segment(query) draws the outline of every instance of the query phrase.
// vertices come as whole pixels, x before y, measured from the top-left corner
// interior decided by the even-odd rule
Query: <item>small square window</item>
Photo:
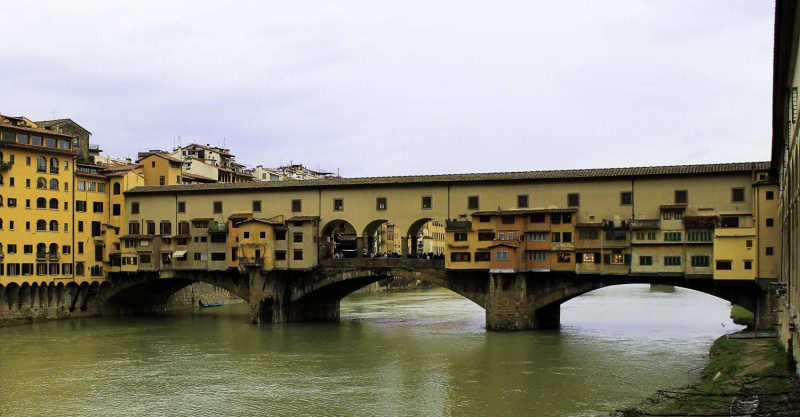
[[[186,203],[183,201],[179,201],[177,204],[177,212],[180,213],[185,213],[186,209]]]
[[[772,218],[767,218],[766,221],[766,227],[774,227],[774,219]]]
[[[261,212],[262,208],[262,204],[261,200],[255,200],[253,201],[252,202],[252,210],[254,213],[259,212]]]
[[[580,197],[579,193],[569,193],[567,196],[567,203],[568,207],[579,207],[580,205]]]
[[[222,213],[223,209],[223,205],[222,201],[214,201],[213,204],[213,212],[216,214]]]
[[[529,196],[527,195],[518,195],[517,198],[517,207],[520,208],[528,208],[529,206]]]
[[[422,209],[432,209],[432,197],[430,196],[423,196],[421,200],[421,205]]]
[[[688,204],[688,191],[686,190],[675,190],[674,195],[674,200],[675,204]]]
[[[302,200],[298,199],[293,199],[291,202],[291,211],[294,212],[301,212],[302,210]]]
[[[732,188],[731,192],[731,196],[732,202],[744,202],[745,198],[745,189],[740,187],[736,187],[738,188]]]
[[[774,191],[766,191],[765,196],[767,201],[768,200],[774,200]]]
[[[333,200],[333,210],[336,211],[342,211],[344,210],[344,206],[343,199],[341,198],[337,198]]]
[[[479,197],[477,196],[468,196],[468,209],[471,210],[478,210],[480,206],[479,201]]]
[[[387,198],[385,197],[378,197],[376,200],[376,210],[382,211],[387,209]]]
[[[632,192],[628,191],[624,191],[620,193],[620,204],[623,205],[631,205],[632,203]]]

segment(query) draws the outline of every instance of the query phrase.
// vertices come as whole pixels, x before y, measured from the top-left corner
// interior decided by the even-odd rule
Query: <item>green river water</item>
[[[401,293],[352,295],[342,302],[342,317],[339,323],[248,324],[248,306],[235,305],[156,316],[114,317],[48,322],[0,329],[0,416],[309,416],[596,416],[638,402],[658,389],[686,384],[692,376],[690,370],[703,364],[713,339],[740,328],[729,320],[729,303],[701,293],[680,289],[670,292],[639,284],[597,290],[562,305],[562,330],[507,333],[485,332],[483,309],[446,290],[436,289]]]

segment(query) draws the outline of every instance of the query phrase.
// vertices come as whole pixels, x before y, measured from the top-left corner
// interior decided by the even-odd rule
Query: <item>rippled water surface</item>
[[[702,365],[712,340],[739,327],[730,322],[728,303],[701,293],[680,289],[652,289],[644,284],[606,288],[575,299],[562,306],[562,330],[509,333],[486,333],[482,309],[450,292],[438,289],[404,293],[355,295],[344,299],[340,323],[250,325],[245,304],[183,312],[165,316],[106,318],[49,322],[0,330],[0,416],[57,416],[270,415],[293,416],[318,415],[428,415],[595,416],[637,402],[657,389],[687,383],[690,369]]]

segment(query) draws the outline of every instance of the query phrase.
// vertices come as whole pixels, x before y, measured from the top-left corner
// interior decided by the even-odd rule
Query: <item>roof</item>
[[[137,160],[137,162],[141,161],[152,156],[157,156],[167,160],[171,162],[176,163],[182,164],[184,162],[183,161],[161,152],[149,152],[144,155]]]
[[[0,128],[5,128],[14,129],[18,130],[45,134],[53,136],[58,136],[66,138],[72,138],[75,136],[55,131],[42,128],[36,128],[32,127],[15,125],[6,123],[0,123]],[[0,118],[5,117],[9,118],[7,116],[0,115]],[[11,117],[15,120],[17,118]]]
[[[288,219],[285,221],[289,222],[293,222],[300,221],[298,222],[309,221],[316,221],[320,220],[320,216],[294,216]]]
[[[574,226],[577,228],[599,228],[603,226],[603,222],[585,222],[583,223],[578,223]]]
[[[504,247],[517,248],[520,246],[505,242],[499,242],[488,246],[487,247],[487,248]]]
[[[253,217],[253,213],[249,212],[241,212],[237,213],[233,213],[227,218],[231,220],[244,219],[252,218]]]
[[[659,206],[659,210],[684,210],[688,207],[686,203],[677,203],[675,204],[664,204]]]
[[[520,215],[524,215],[538,213],[573,213],[579,210],[575,207],[571,207],[569,208],[539,208],[517,209],[487,210],[473,212],[471,216],[497,216]]]
[[[40,121],[36,121],[33,123],[46,127],[51,127],[59,125],[63,123],[71,123],[91,134],[88,130],[73,120],[69,118],[64,118],[60,119],[46,120]]]
[[[467,232],[472,231],[472,222],[467,220],[446,220],[446,231],[451,232]]]
[[[186,172],[182,172],[181,175],[182,177],[193,180],[198,181],[209,183],[213,183],[217,181],[217,180],[203,176]]]
[[[212,218],[194,218],[190,220],[193,222],[203,222],[215,220]]]
[[[243,192],[257,190],[284,189],[340,188],[365,186],[426,184],[430,185],[462,183],[523,182],[541,182],[595,179],[643,177],[712,175],[745,173],[769,168],[769,162],[744,162],[736,163],[641,167],[592,169],[510,172],[454,174],[349,178],[334,178],[303,180],[269,181],[255,181],[228,183],[151,186],[137,187],[126,193],[133,194],[158,193],[166,192],[185,193],[222,192]]]
[[[252,222],[256,222],[269,225],[280,225],[284,224],[282,222],[264,218],[251,218],[249,219],[248,219],[238,223],[239,227],[243,224],[249,223]]]

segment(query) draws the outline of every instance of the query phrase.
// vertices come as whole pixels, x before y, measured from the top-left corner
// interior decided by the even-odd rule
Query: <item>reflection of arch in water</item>
[[[357,241],[358,236],[356,230],[351,223],[341,219],[330,220],[322,229],[320,241],[320,259],[331,258],[335,253],[342,254],[347,257],[356,257]]]

